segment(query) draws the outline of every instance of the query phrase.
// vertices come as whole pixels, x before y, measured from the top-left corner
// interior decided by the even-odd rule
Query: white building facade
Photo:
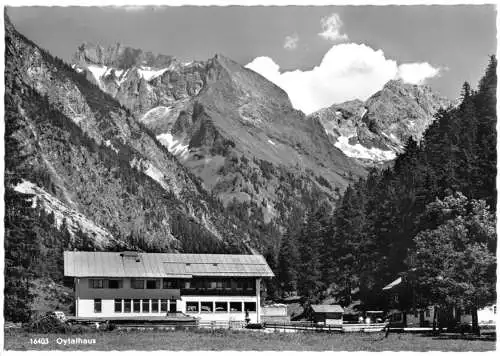
[[[204,321],[248,321],[256,323],[261,321],[260,288],[262,278],[274,276],[263,257],[259,255],[222,255],[138,253],[134,252],[64,252],[65,276],[73,278],[75,298],[75,317],[83,319],[152,319],[174,317],[179,314],[198,318]]]

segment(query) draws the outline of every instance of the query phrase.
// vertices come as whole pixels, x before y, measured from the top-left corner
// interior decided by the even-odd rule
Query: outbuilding
[[[339,305],[311,305],[311,318],[314,322],[327,325],[342,325],[343,321],[343,315],[344,309]]]

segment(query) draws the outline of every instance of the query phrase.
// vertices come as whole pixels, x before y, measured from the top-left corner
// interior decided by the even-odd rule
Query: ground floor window
[[[124,299],[124,312],[129,313],[131,312],[131,299]]]
[[[201,302],[201,306],[200,308],[201,312],[213,312],[213,302]]]
[[[133,311],[136,312],[136,313],[141,311],[141,303],[140,299],[134,299],[133,302]]]
[[[152,299],[151,304],[151,312],[156,313],[158,313],[159,309],[159,304],[157,299]]]
[[[142,312],[145,313],[149,313],[150,311],[150,300],[148,299],[143,299],[142,302]]]
[[[199,312],[199,302],[186,302],[186,311],[189,312]]]
[[[97,313],[101,313],[102,311],[102,299],[94,299],[94,312]]]
[[[242,312],[242,302],[230,302],[230,312]]]
[[[121,313],[122,311],[122,299],[115,299],[114,302],[114,311],[118,313]]]
[[[228,302],[215,302],[215,311],[218,312],[227,312],[228,310]]]
[[[255,312],[256,310],[256,303],[254,302],[244,302],[244,310],[250,312]]]
[[[163,312],[167,312],[168,310],[168,300],[166,299],[161,299],[160,304],[160,311]]]
[[[186,313],[196,313],[200,312],[205,313],[227,313],[228,311],[232,313],[241,313],[244,311],[252,312],[256,312],[257,305],[256,302],[242,302],[204,301],[186,301]],[[170,304],[170,311],[172,311],[172,304]]]
[[[176,300],[170,300],[169,305],[169,312],[176,313],[177,311],[177,304]]]

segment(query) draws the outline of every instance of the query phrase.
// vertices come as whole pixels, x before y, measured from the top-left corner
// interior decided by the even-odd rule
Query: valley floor
[[[94,332],[82,334],[31,334],[18,330],[6,330],[4,348],[8,350],[79,350],[83,351],[96,350],[141,350],[145,351],[166,350],[178,351],[213,350],[262,351],[268,350],[279,351],[285,350],[300,351],[324,351],[328,350],[341,351],[485,351],[495,351],[495,338],[482,337],[478,339],[468,339],[446,335],[438,337],[434,336],[410,334],[391,334],[385,339],[383,333],[322,334],[304,333],[285,334],[281,333],[266,333],[258,331],[231,331],[223,330],[211,332],[207,330],[185,331],[126,331]],[[81,344],[83,339],[96,341],[89,345]],[[46,344],[34,344],[34,340],[41,341]],[[79,344],[69,344],[72,340],[77,343],[80,338]]]

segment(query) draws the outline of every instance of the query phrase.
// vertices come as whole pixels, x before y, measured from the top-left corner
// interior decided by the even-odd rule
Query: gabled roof
[[[343,313],[344,310],[343,309],[340,305],[311,305],[312,310],[316,313]]]
[[[275,276],[262,255],[197,254],[150,253],[110,252],[88,252],[64,251],[64,275],[74,277],[124,277],[175,278],[189,278],[193,276],[250,277],[271,277]]]
[[[391,289],[396,286],[402,283],[402,277],[398,277],[398,278],[384,287],[383,288],[382,290],[387,290]]]

